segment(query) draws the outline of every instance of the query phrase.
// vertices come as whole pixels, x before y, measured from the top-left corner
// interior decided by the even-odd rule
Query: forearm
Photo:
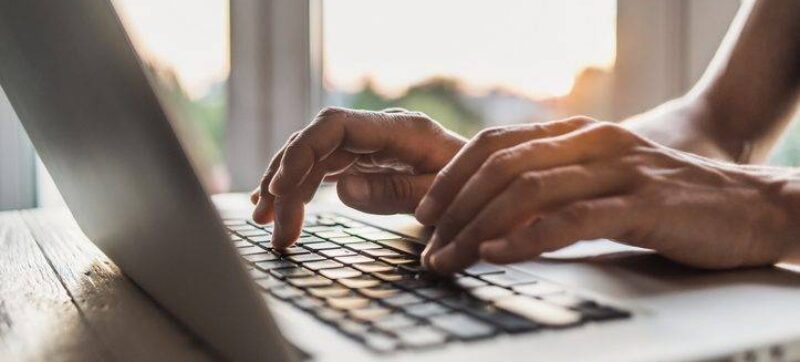
[[[800,84],[800,15],[800,2],[764,0],[758,2],[745,4],[703,77],[688,94],[675,101],[625,122],[626,126],[666,145],[710,157],[741,162],[758,162],[764,158],[786,125],[796,103]]]

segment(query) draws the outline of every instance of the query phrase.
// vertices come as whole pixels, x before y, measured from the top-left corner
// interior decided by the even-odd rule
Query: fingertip
[[[252,191],[250,195],[250,200],[251,204],[256,205],[257,205],[258,201],[260,198],[260,187],[258,187]]]

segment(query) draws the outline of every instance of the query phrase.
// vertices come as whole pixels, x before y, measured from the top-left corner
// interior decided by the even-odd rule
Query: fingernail
[[[435,200],[428,196],[424,196],[420,203],[415,211],[415,216],[420,223],[428,225],[433,222],[432,218],[435,207]]]
[[[368,183],[366,179],[362,177],[356,176],[347,176],[340,181],[343,183],[344,191],[347,195],[353,199],[360,201],[367,201],[370,196],[370,192]]]
[[[438,238],[436,234],[434,234],[425,247],[421,254],[421,259],[423,263],[426,267],[431,268],[430,258],[433,251],[434,244],[438,242]]]

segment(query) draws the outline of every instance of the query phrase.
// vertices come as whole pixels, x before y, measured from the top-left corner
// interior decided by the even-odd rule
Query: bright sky
[[[350,90],[360,87],[365,77],[371,77],[385,93],[398,93],[411,84],[432,76],[445,75],[460,78],[475,91],[499,86],[536,97],[566,94],[571,88],[575,75],[586,66],[611,66],[615,57],[616,0],[487,0],[477,1],[455,0],[325,0],[324,7],[325,78],[330,85]],[[202,95],[210,86],[228,75],[228,0],[115,0],[140,51],[175,69],[184,85],[193,96]]]
[[[208,90],[209,86],[227,77],[229,69],[229,55],[228,0],[113,0],[125,23],[127,31],[131,34],[138,51],[148,58],[155,57],[159,64],[171,67],[176,71],[183,85],[192,96],[201,96]]]
[[[371,77],[384,92],[397,93],[407,86],[430,76],[447,75],[462,79],[477,89],[501,86],[532,96],[562,95],[568,93],[578,72],[588,66],[610,67],[614,63],[616,44],[616,0],[494,0],[490,1],[444,0],[329,0],[324,2],[324,23],[325,75],[330,84],[352,90],[360,86],[365,76]]]

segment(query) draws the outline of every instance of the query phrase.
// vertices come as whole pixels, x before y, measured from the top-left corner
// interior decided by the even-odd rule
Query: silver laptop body
[[[683,268],[650,254],[600,252],[614,245],[607,241],[581,244],[549,259],[510,266],[515,270],[540,276],[583,294],[633,310],[633,318],[615,322],[495,338],[473,343],[452,343],[442,348],[378,356],[299,310],[276,300],[268,304],[255,288],[224,231],[217,211],[204,192],[110,3],[106,0],[0,0],[0,83],[82,230],[145,291],[226,359],[290,361],[297,358],[286,339],[319,360],[367,361],[377,359],[444,361],[528,360],[684,360],[739,356],[744,352],[779,360],[800,360],[800,348],[791,342],[800,338],[800,278],[793,273],[776,268],[711,273]],[[370,217],[339,207],[342,213],[355,215],[384,226],[415,228],[409,217]]]

